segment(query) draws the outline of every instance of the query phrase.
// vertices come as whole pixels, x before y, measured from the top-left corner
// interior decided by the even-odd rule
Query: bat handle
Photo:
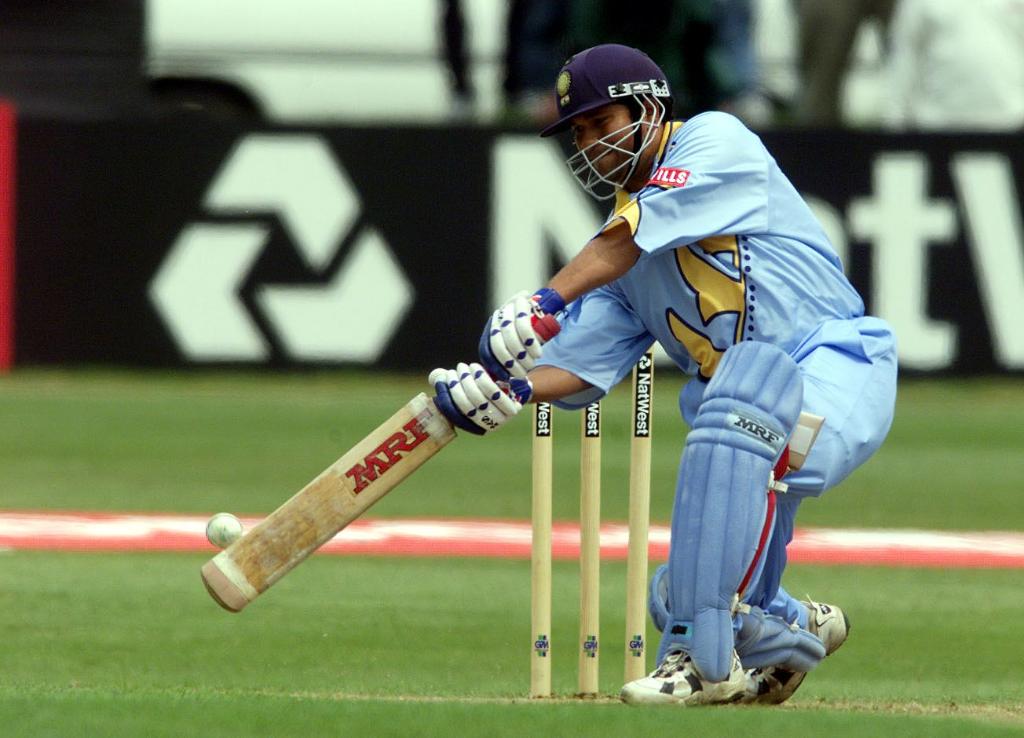
[[[561,327],[554,315],[546,313],[540,316],[534,315],[531,320],[531,325],[544,344],[560,333]]]

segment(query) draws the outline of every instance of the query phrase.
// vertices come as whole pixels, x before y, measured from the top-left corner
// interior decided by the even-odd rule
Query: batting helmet
[[[671,109],[671,92],[664,72],[643,51],[619,44],[603,44],[585,50],[571,57],[562,67],[556,80],[556,102],[560,117],[558,121],[542,130],[540,136],[548,136],[566,129],[574,116],[616,102],[631,104],[642,94],[665,99],[667,109]]]

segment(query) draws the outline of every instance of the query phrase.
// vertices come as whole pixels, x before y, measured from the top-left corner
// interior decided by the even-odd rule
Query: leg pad
[[[701,673],[712,682],[728,678],[734,645],[733,620],[734,599],[747,573],[757,579],[766,525],[771,526],[767,493],[771,471],[787,443],[802,405],[802,383],[795,361],[781,350],[766,343],[744,342],[727,350],[706,390],[683,453],[673,515],[668,574],[668,599],[670,616],[663,629],[658,661],[672,650],[686,650]]]

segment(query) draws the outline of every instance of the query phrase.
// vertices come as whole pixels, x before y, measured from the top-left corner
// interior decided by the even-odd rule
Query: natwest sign
[[[0,335],[15,314],[14,360],[28,364],[232,365],[259,366],[360,365],[427,372],[441,360],[474,348],[487,315],[510,294],[542,285],[596,233],[607,213],[584,193],[565,166],[567,148],[527,132],[472,128],[453,139],[446,128],[340,128],[252,131],[190,121],[147,120],[87,127],[67,121],[19,120],[18,125],[18,199],[14,218],[0,218],[0,236],[17,221],[17,276],[13,306],[3,304],[0,278]],[[1024,153],[1016,136],[897,136],[845,131],[775,131],[763,135],[767,147],[817,216],[869,311],[894,325],[902,370],[967,373],[1024,370],[1024,235],[1020,200],[1024,178]],[[651,180],[665,187],[688,187],[692,171],[662,166]],[[395,176],[400,171],[447,171],[458,160],[459,177],[435,177],[426,190],[421,179]],[[11,261],[0,257],[0,277],[9,279]]]

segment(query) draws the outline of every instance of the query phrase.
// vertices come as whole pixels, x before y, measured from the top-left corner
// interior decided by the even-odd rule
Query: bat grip
[[[550,314],[544,314],[541,316],[534,315],[531,319],[531,325],[544,344],[556,336],[560,331],[561,327],[554,315]]]

